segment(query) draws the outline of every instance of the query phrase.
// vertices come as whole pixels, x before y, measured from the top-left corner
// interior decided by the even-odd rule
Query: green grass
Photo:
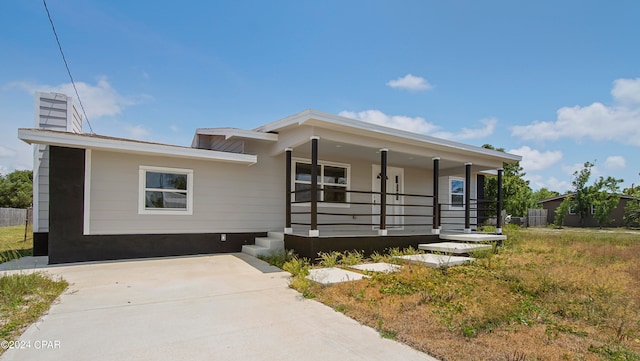
[[[18,226],[0,227],[0,263],[2,263],[14,259],[32,255],[33,242],[31,225],[27,230],[27,237],[25,242],[25,226],[23,225]]]
[[[16,341],[24,329],[37,320],[46,312],[57,297],[68,287],[68,283],[60,278],[55,280],[44,274],[37,272],[36,273],[4,275],[0,278],[0,341]],[[32,230],[29,226],[26,242],[25,240],[25,226],[20,226],[0,227],[0,263],[23,257],[32,255]],[[5,348],[0,348],[0,355],[4,352]]]
[[[0,341],[6,341],[17,340],[24,329],[29,325],[37,320],[46,312],[57,297],[68,287],[68,283],[61,279],[54,280],[44,274],[36,272],[29,274],[15,274],[0,277]],[[6,350],[0,347],[0,355]]]

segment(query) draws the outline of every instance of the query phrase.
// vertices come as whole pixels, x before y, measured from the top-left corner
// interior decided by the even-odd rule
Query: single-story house
[[[521,160],[520,156],[382,126],[313,110],[308,110],[251,130],[231,128],[202,128],[196,130],[191,146],[180,146],[81,133],[81,119],[68,96],[51,93],[36,93],[35,128],[18,130],[18,138],[34,146],[34,253],[49,255],[49,263],[231,252],[237,252],[274,232],[282,233],[285,247],[307,257],[315,258],[320,251],[354,249],[370,251],[436,241],[440,232],[472,233],[485,217],[484,209],[487,202],[493,202],[501,210],[501,199],[486,202],[483,195],[485,175],[497,176],[501,184],[503,164]]]
[[[572,227],[599,227],[600,225],[595,217],[595,207],[591,206],[591,210],[585,219],[581,222],[580,216],[572,207],[569,211],[564,220],[564,225]],[[616,227],[623,227],[624,225],[623,219],[627,202],[632,201],[637,201],[636,198],[626,195],[620,195],[620,199],[615,209],[611,212],[607,226]],[[543,208],[547,210],[547,218],[548,224],[553,224],[556,216],[555,211],[569,194],[559,196],[543,200],[539,202]]]

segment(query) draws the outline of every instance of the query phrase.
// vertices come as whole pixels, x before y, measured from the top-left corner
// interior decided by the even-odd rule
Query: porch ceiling
[[[394,150],[390,144],[387,158],[389,166],[433,169],[433,157],[440,157],[440,162],[439,167],[442,175],[450,174],[464,173],[465,166],[464,163],[469,162],[473,162],[472,171],[477,172],[489,170],[493,170],[501,166],[496,164],[485,164],[481,163],[476,159],[450,159],[438,154],[424,150],[422,154],[418,154]],[[341,158],[356,159],[378,164],[380,163],[380,150],[382,147],[348,143],[320,137],[318,151],[320,160],[329,160],[339,162]],[[293,148],[293,157],[311,158],[311,150],[310,141]]]

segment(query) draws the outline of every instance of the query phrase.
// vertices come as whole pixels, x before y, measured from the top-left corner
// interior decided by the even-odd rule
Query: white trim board
[[[49,145],[76,148],[100,150],[155,155],[167,157],[210,160],[244,164],[250,165],[257,163],[257,155],[233,153],[176,146],[164,144],[143,142],[126,139],[62,132],[22,128],[18,130],[18,138],[29,144],[45,144]]]

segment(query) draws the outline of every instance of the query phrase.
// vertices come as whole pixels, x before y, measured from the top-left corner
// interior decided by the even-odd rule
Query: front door
[[[404,229],[404,219],[403,215],[404,211],[404,197],[400,194],[404,193],[404,168],[391,167],[387,166],[387,178],[386,182],[387,194],[387,207],[386,211],[387,217],[386,221],[387,229]],[[373,229],[379,229],[380,217],[379,218],[381,201],[380,194],[373,194],[372,223],[374,224]],[[381,169],[380,165],[374,164],[372,168],[372,188],[373,192],[380,192],[380,184]]]

